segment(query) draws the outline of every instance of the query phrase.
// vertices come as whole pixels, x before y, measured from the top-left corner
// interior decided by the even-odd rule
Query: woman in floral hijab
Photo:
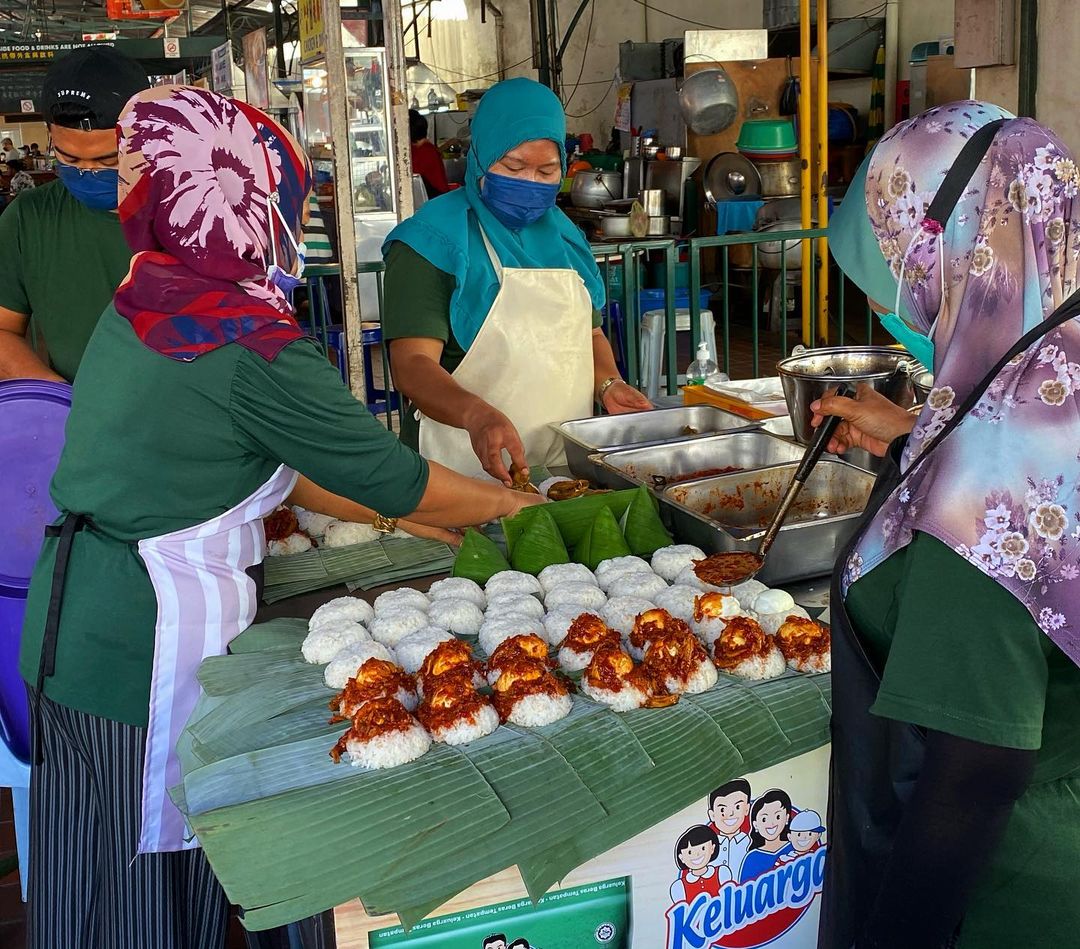
[[[845,418],[832,449],[857,445],[893,458],[907,476],[875,506],[840,567],[832,620],[843,638],[836,655],[830,868],[820,945],[825,949],[897,946],[989,949],[1020,944],[1037,931],[1040,945],[1071,945],[1080,926],[1075,855],[1080,849],[1080,669],[1080,322],[1068,320],[1007,363],[946,438],[921,457],[980,383],[1027,332],[1041,323],[1076,290],[1080,242],[1080,173],[1068,148],[1053,133],[1030,119],[1004,119],[945,225],[927,219],[927,210],[961,149],[979,128],[1004,116],[996,107],[965,101],[929,110],[886,134],[868,162],[864,191],[850,196],[833,227],[862,228],[892,272],[899,298],[872,301],[880,311],[899,309],[913,329],[932,340],[935,386],[917,418],[862,389],[855,400],[826,398],[815,409]],[[857,284],[882,286],[866,273],[867,247],[848,253],[843,240],[837,261]]]

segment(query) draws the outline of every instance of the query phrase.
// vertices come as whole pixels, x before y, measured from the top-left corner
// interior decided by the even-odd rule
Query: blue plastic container
[[[640,314],[651,310],[664,309],[666,304],[666,291],[662,289],[647,289],[639,292],[639,298]],[[690,293],[689,288],[683,287],[675,289],[675,308],[690,308]],[[711,291],[702,288],[699,296],[701,309],[707,309],[711,295]]]

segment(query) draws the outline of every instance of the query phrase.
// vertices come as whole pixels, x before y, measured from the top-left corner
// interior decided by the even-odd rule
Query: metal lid
[[[711,203],[715,204],[721,201],[747,196],[759,195],[761,191],[761,181],[759,172],[752,162],[736,152],[725,152],[718,154],[711,159],[705,169],[703,180],[706,196]]]
[[[0,467],[0,511],[4,512],[4,544],[0,546],[0,585],[16,587],[27,585],[42,543],[44,527],[55,519],[58,513],[50,498],[49,487],[64,444],[65,426],[71,403],[71,387],[65,384],[31,380],[0,381],[0,457],[5,461]]]

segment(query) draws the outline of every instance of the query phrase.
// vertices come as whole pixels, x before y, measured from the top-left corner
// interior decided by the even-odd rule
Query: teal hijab
[[[552,208],[533,224],[519,230],[508,229],[487,209],[481,194],[481,181],[487,169],[510,151],[526,141],[548,139],[556,143],[565,173],[565,118],[560,101],[550,89],[530,79],[518,78],[497,83],[483,95],[471,124],[471,147],[468,155],[465,187],[431,200],[391,232],[383,246],[384,257],[391,243],[401,240],[437,268],[454,276],[457,284],[450,305],[451,326],[456,340],[467,351],[487,317],[499,289],[498,279],[483,242],[482,227],[503,266],[514,268],[573,269],[580,275],[596,309],[605,305],[604,283],[584,235],[559,208]]]

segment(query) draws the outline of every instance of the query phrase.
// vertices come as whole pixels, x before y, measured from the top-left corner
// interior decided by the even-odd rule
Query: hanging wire
[[[582,84],[582,79],[585,66],[588,56],[589,45],[597,2],[597,0],[592,0],[590,7],[590,12],[585,43],[582,50],[581,61],[578,75],[573,89],[565,101],[564,106],[564,111],[569,108],[570,104],[579,88]]]

